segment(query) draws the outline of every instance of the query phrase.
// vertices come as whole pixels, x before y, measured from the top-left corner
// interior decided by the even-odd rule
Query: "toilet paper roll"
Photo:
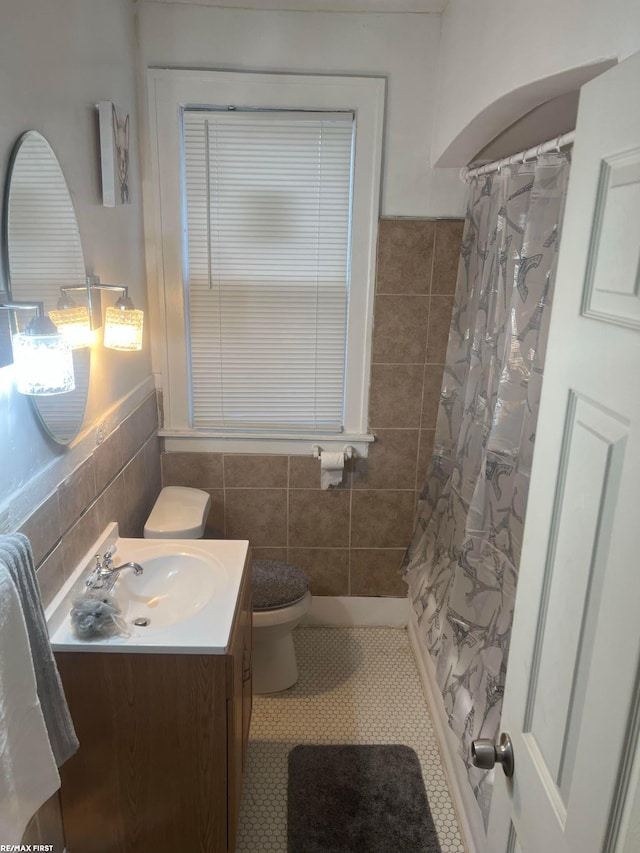
[[[321,452],[320,456],[321,470],[321,489],[326,489],[331,485],[335,486],[342,483],[345,459],[343,451],[337,452]]]

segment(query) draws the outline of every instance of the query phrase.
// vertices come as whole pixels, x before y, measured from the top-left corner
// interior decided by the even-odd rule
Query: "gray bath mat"
[[[440,847],[428,804],[418,757],[410,747],[399,745],[299,745],[289,753],[288,802],[288,853],[440,853]]]

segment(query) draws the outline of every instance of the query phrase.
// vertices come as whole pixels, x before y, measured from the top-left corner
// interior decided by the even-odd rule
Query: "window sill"
[[[164,450],[171,452],[217,452],[247,454],[311,455],[315,445],[326,451],[341,451],[347,446],[351,446],[357,458],[367,458],[369,444],[375,440],[372,434],[282,434],[268,433],[243,435],[238,433],[232,435],[213,431],[197,431],[164,429],[157,432],[164,441]]]

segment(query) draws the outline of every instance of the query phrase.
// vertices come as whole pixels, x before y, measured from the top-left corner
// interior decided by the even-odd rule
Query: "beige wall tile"
[[[120,425],[119,429],[121,438],[123,456],[125,462],[134,456],[143,442],[143,431],[142,418],[140,412],[140,406],[135,411],[130,414]]]
[[[96,494],[95,471],[95,464],[93,456],[89,456],[58,488],[61,524],[61,530],[66,531],[72,526],[86,508],[94,499]]]
[[[434,251],[433,273],[431,287],[432,294],[455,294],[457,273],[463,234],[464,220],[439,220],[436,224]]]
[[[352,521],[351,548],[406,548],[409,542],[413,526],[414,502],[414,491],[352,491]]]
[[[145,399],[139,408],[140,412],[140,431],[142,435],[142,441],[146,440],[158,427],[158,414],[157,395],[154,391]]]
[[[127,531],[124,535],[128,537],[142,537],[144,526],[152,508],[153,503],[147,489],[144,450],[140,450],[127,465],[124,469],[125,498],[126,514],[122,527]]]
[[[18,530],[29,538],[33,553],[34,565],[37,567],[58,541],[62,533],[60,513],[58,500],[58,493],[54,491],[34,512]]]
[[[225,538],[225,492],[221,489],[206,489],[211,497],[211,505],[205,527],[204,538],[211,539]]]
[[[426,362],[444,364],[446,356],[447,344],[453,304],[453,297],[444,295],[432,295],[431,300]]]
[[[420,435],[420,439],[418,459],[417,482],[417,489],[419,493],[422,489],[426,479],[427,470],[431,461],[435,432],[435,430],[421,430]]]
[[[24,523],[20,529],[30,539],[38,572],[38,581],[45,599],[50,600],[59,589],[65,576],[74,569],[80,559],[110,521],[119,521],[121,536],[141,536],[143,526],[160,489],[159,440],[154,433],[157,419],[155,394],[150,394],[134,413],[100,445],[93,452]],[[132,447],[144,441],[138,454],[131,460],[125,458],[125,446]],[[128,471],[120,470],[126,462]]]
[[[152,506],[156,500],[162,487],[161,478],[160,451],[160,441],[157,434],[153,433],[147,440],[143,449],[144,453],[145,473],[147,489],[147,496],[150,501]]]
[[[224,482],[225,488],[286,488],[288,483],[288,457],[272,455],[248,455],[224,454]]]
[[[310,456],[289,456],[289,488],[320,489],[320,461]]]
[[[225,536],[230,539],[249,539],[252,546],[285,546],[287,542],[287,491],[283,489],[230,489],[225,491]]]
[[[254,560],[267,560],[288,563],[288,558],[287,549],[284,547],[263,547],[253,548],[252,546],[252,555]]]
[[[87,509],[85,513],[63,537],[62,542],[63,569],[65,577],[69,577],[76,567],[79,561],[93,544],[99,535],[97,506],[95,504]]]
[[[418,220],[400,220],[382,219],[379,223],[377,257],[377,293],[429,293],[433,251],[433,241],[435,230],[434,221]]]
[[[166,452],[161,455],[162,477],[163,486],[178,485],[206,489],[212,489],[223,488],[223,471],[222,454],[210,453]]]
[[[407,597],[407,586],[398,571],[405,552],[404,549],[356,549],[351,551],[351,569],[350,578],[352,595]]]
[[[110,522],[118,522],[121,537],[127,535],[123,531],[127,529],[127,525],[128,513],[126,504],[125,483],[124,474],[122,473],[114,480],[108,486],[97,499],[96,503],[98,515],[98,520],[99,534],[103,531]]]
[[[349,594],[349,550],[337,548],[289,548],[289,562],[305,570],[309,576],[311,595],[324,595],[341,596]]]
[[[309,490],[290,490],[289,495],[289,547],[349,547],[349,522],[350,492],[346,490],[330,489],[325,491]]]
[[[64,562],[63,553],[63,547],[60,543],[49,555],[40,566],[36,573],[37,580],[43,605],[46,608],[63,584],[65,580]]]
[[[157,405],[155,392],[152,392],[120,426],[123,449],[125,460],[131,458],[144,443],[147,438],[157,427]]]
[[[394,430],[376,429],[376,441],[369,445],[368,458],[356,460],[352,485],[352,489],[414,489],[418,446],[418,430]]]
[[[97,446],[93,452],[95,466],[96,490],[99,494],[111,480],[113,480],[127,461],[124,456],[123,434],[119,428],[109,435],[101,445]]]
[[[423,363],[425,358],[430,298],[426,295],[391,295],[377,294],[375,302],[375,309],[372,354],[372,361],[382,363]]]
[[[443,366],[439,365],[426,365],[424,375],[421,428],[424,429],[431,429],[435,428],[441,391],[443,375]]]
[[[372,429],[389,428],[418,428],[420,423],[423,371],[423,365],[387,365],[373,364],[372,369],[370,395],[370,425]]]

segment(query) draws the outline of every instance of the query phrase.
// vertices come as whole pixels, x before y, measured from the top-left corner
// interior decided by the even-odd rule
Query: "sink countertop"
[[[176,654],[226,654],[249,544],[247,540],[128,539],[119,537],[117,524],[111,523],[82,560],[45,611],[52,648],[56,652],[149,653]],[[96,554],[104,554],[112,543],[117,543],[114,566],[133,561],[141,564],[146,571],[137,578],[129,568],[123,571],[110,594],[115,597],[122,608],[130,635],[90,640],[78,639],[72,631],[70,617],[72,601],[86,590],[85,581],[94,569]],[[151,623],[145,627],[134,626],[133,617],[148,614]]]

